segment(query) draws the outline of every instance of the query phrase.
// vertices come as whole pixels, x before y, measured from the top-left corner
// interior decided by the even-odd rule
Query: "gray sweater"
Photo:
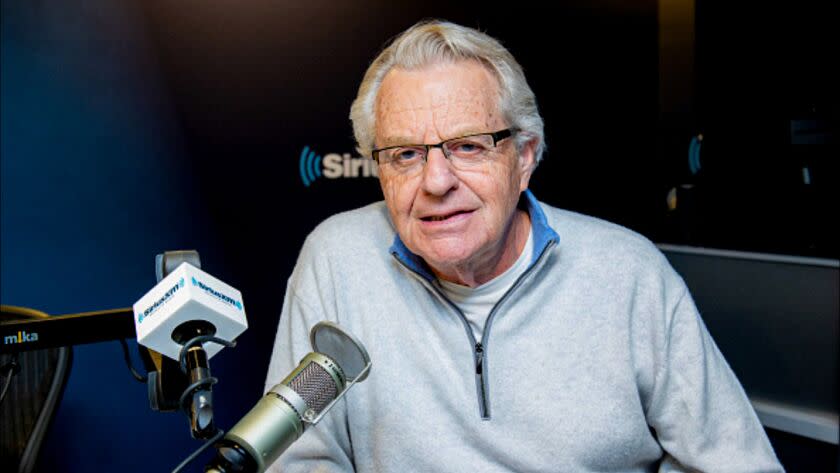
[[[740,384],[709,335],[684,284],[659,251],[643,237],[617,225],[541,204],[526,190],[521,203],[531,214],[535,243],[533,263],[491,312],[479,345],[459,309],[444,297],[427,266],[400,243],[382,202],[331,217],[316,228],[307,239],[288,285],[266,383],[266,391],[285,377],[311,349],[307,332],[321,319],[335,322],[364,342],[374,364],[368,379],[354,387],[324,418],[292,445],[268,471],[292,473],[318,471],[400,472],[650,472],[654,471],[755,472],[783,471]]]

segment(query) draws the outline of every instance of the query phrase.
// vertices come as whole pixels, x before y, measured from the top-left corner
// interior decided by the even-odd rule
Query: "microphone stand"
[[[152,350],[140,350],[147,373],[148,393],[152,410],[163,412],[183,409],[190,416],[191,435],[197,439],[210,439],[219,434],[213,421],[212,396],[211,386],[219,381],[211,376],[207,356],[202,344],[211,341],[231,348],[236,344],[215,337],[215,330],[212,324],[200,321],[184,323],[173,334],[173,339],[182,346],[179,361],[174,361]],[[115,309],[61,315],[40,319],[0,321],[0,354],[15,354],[20,352],[117,340],[137,339],[133,308]],[[197,251],[170,251],[156,256],[156,275],[158,282],[183,262],[187,262],[200,269],[200,259]],[[13,306],[0,306],[3,312],[17,312]]]

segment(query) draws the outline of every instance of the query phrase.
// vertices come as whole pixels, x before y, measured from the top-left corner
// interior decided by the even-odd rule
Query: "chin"
[[[441,247],[433,246],[427,251],[420,255],[429,264],[434,267],[445,267],[458,266],[469,260],[474,252],[467,247],[461,246],[455,247],[449,246]]]

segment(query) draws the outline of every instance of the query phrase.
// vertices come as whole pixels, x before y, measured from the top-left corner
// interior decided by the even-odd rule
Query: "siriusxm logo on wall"
[[[308,187],[315,181],[322,177],[329,179],[372,177],[378,177],[378,169],[373,160],[361,157],[352,157],[350,153],[339,154],[331,153],[322,156],[308,146],[304,146],[301,152],[299,162],[299,172],[304,185]]]

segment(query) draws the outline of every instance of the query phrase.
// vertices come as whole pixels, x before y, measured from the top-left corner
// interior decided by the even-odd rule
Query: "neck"
[[[470,287],[477,287],[493,279],[503,273],[513,265],[522,253],[531,230],[530,216],[526,210],[517,209],[508,228],[499,244],[489,249],[486,256],[480,255],[463,264],[444,268],[431,268],[433,272],[438,278],[458,284]]]

